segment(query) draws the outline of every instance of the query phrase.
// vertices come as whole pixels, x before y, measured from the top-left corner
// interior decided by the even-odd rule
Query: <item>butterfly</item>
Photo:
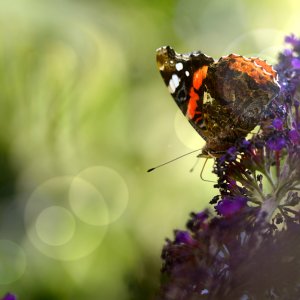
[[[162,77],[177,105],[193,127],[206,142],[205,146],[202,150],[202,156],[218,157],[236,143],[237,139],[243,138],[257,126],[267,105],[278,95],[280,88],[277,79],[277,73],[267,62],[256,57],[247,58],[236,54],[221,57],[218,61],[200,51],[196,51],[184,54],[177,53],[169,46],[164,46],[156,50],[156,62]]]

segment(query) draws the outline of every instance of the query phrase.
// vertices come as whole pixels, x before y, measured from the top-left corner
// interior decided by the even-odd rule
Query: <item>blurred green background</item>
[[[173,229],[184,228],[189,212],[202,210],[216,192],[212,183],[200,181],[201,160],[193,174],[188,171],[196,161],[196,155],[191,155],[152,173],[145,173],[148,168],[203,146],[203,142],[178,111],[156,68],[155,49],[163,45],[171,45],[180,53],[199,49],[215,58],[233,52],[249,56],[259,56],[273,63],[282,47],[284,35],[294,32],[299,35],[300,23],[300,5],[298,0],[275,1],[233,0],[218,1],[190,0],[145,1],[57,0],[0,0],[0,170],[0,292],[12,291],[18,294],[20,299],[40,300],[133,299],[151,299],[159,286],[160,253],[166,236],[171,238]],[[205,170],[205,178],[212,179],[211,163]]]

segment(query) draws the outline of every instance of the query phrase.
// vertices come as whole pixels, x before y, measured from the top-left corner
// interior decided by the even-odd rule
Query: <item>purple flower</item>
[[[298,41],[298,40],[294,34],[292,34],[290,35],[285,37],[285,42],[293,45],[297,43]]]
[[[244,139],[246,140],[242,140],[241,143],[241,147],[245,149],[246,149],[250,148],[248,147],[251,146],[251,144],[248,140]]]
[[[273,127],[277,130],[282,130],[283,128],[283,121],[279,118],[277,118],[273,120],[272,123]]]
[[[208,219],[209,215],[207,210],[203,211],[202,211],[196,214],[192,214],[193,218],[196,220],[198,221],[196,222],[202,223]]]
[[[226,197],[219,201],[218,203],[215,207],[216,210],[219,214],[225,216],[223,217],[228,217],[233,215],[238,212],[243,208],[246,206],[247,200],[245,197],[236,197],[234,198]]]
[[[298,38],[293,34],[289,35],[291,36],[286,36],[285,41],[286,43],[291,44],[295,51],[299,51],[300,47],[300,39]]]
[[[289,130],[289,137],[293,144],[299,144],[300,142],[300,134],[298,130],[294,129],[293,128],[290,132]]]
[[[279,151],[283,149],[286,145],[286,141],[284,137],[280,136],[276,136],[278,137],[270,137],[267,141],[267,146],[270,150]]]
[[[293,53],[291,49],[284,49],[283,54],[285,56],[292,56]]]
[[[230,147],[227,151],[227,153],[231,155],[235,155],[236,153],[236,149],[237,151],[236,147],[232,146],[234,147]]]
[[[0,300],[17,300],[17,298],[14,294],[8,293]]]
[[[175,233],[175,243],[178,244],[193,244],[194,242],[193,238],[191,236],[188,231],[184,231],[176,230]]]
[[[300,69],[300,59],[299,58],[295,58],[293,59],[292,60],[292,67],[296,69]]]

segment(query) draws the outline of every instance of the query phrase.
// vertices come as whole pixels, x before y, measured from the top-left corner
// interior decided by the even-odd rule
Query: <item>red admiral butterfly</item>
[[[199,51],[183,54],[176,53],[170,46],[158,48],[156,57],[159,70],[176,103],[194,128],[206,142],[206,146],[202,151],[202,155],[218,157],[235,144],[236,140],[244,137],[259,124],[264,110],[268,103],[279,93],[280,87],[277,81],[277,72],[265,61],[255,57],[247,58],[234,54],[222,57],[217,61]]]

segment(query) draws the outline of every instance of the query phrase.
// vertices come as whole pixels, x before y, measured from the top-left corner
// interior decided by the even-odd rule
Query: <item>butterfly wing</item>
[[[214,62],[213,58],[207,56],[199,51],[185,54],[178,54],[169,46],[162,47],[157,50],[156,55],[157,64],[163,79],[176,103],[182,112],[187,118],[196,131],[205,139],[206,139],[204,132],[205,126],[203,116],[203,101],[206,88],[204,82],[207,75],[208,67]]]
[[[279,92],[280,88],[277,79],[277,72],[265,61],[258,58],[247,58],[235,54],[231,54],[220,58],[218,62],[211,66],[208,71],[207,78],[207,85],[208,91],[214,99],[231,110],[236,122],[235,126],[247,130],[251,130],[260,122],[262,114],[266,106]]]

